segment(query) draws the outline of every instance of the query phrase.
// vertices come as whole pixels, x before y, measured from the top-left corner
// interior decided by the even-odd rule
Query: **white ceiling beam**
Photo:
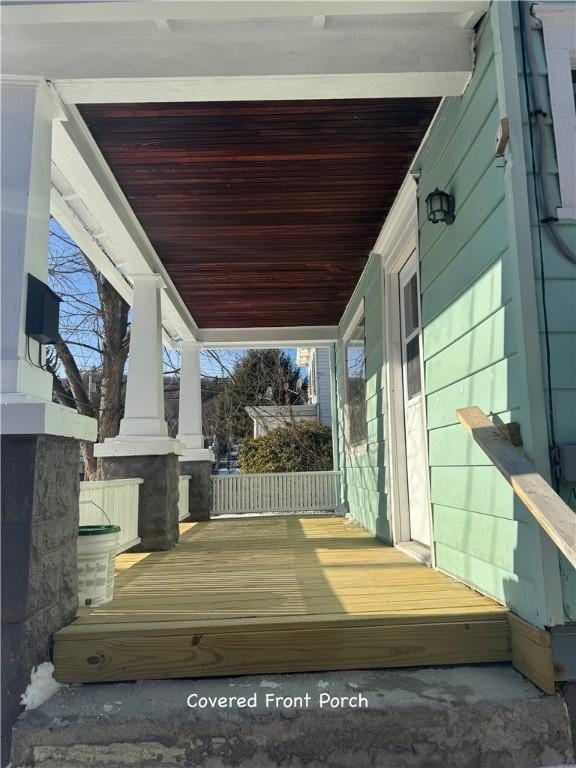
[[[100,244],[95,240],[96,236],[87,230],[84,223],[70,205],[68,200],[53,185],[51,190],[50,211],[53,216],[85,255],[106,278],[113,287],[128,304],[132,305],[132,287],[112,260],[105,252]]]
[[[171,32],[170,23],[168,19],[163,18],[161,19],[155,19],[154,21],[155,25],[159,32],[163,33],[167,33]]]
[[[312,16],[414,15],[434,14],[483,13],[490,4],[484,0],[381,0],[344,2],[340,0],[323,1],[319,0],[255,0],[202,1],[191,0],[147,0],[143,2],[25,2],[5,0],[3,7],[2,22],[9,25],[78,23],[116,21],[142,21],[162,19],[186,19],[193,20],[218,19],[288,18]]]
[[[336,342],[338,338],[338,326],[295,326],[293,327],[265,327],[234,329],[215,328],[201,328],[198,332],[198,339],[205,347],[214,348],[232,348],[236,347],[249,348],[303,347],[324,346]]]
[[[78,213],[66,202],[71,196],[61,195],[56,186],[52,183],[50,206],[50,212],[83,253],[102,274],[129,306],[133,304],[133,289],[131,284],[122,273],[118,265],[106,252],[101,243],[96,242],[97,235],[91,233]],[[171,333],[163,325],[162,330],[163,341],[165,346],[175,348],[175,344]],[[74,196],[75,201],[80,199]]]
[[[152,24],[147,31],[111,27],[106,36],[106,55],[102,55],[102,34],[66,33],[59,26],[46,25],[31,32],[3,30],[3,70],[14,74],[34,75],[40,72],[55,85],[64,103],[135,101],[188,101],[258,99],[372,98],[457,95],[463,93],[473,69],[474,31],[453,26],[427,29],[419,18],[414,25],[384,27],[374,26],[315,29],[309,24],[301,29],[254,30],[245,34],[232,34],[216,24],[203,31],[173,31],[168,35]]]
[[[177,291],[87,128],[73,107],[66,107],[67,121],[54,123],[53,134],[52,159],[60,179],[66,179],[68,197],[71,189],[76,196],[73,205],[83,204],[99,227],[88,233],[75,218],[71,207],[55,189],[52,198],[53,214],[66,230],[69,225],[74,231],[68,233],[74,238],[78,237],[83,241],[79,245],[105,276],[118,289],[126,290],[119,281],[118,268],[126,275],[153,273],[160,274],[165,284],[162,308],[162,321],[168,338],[196,339],[197,327],[181,297]],[[97,248],[95,231],[106,239],[106,259],[102,250]],[[122,294],[128,301],[132,292]]]

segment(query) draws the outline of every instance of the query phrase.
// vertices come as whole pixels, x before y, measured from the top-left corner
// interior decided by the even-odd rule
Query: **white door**
[[[420,299],[417,255],[415,251],[400,272],[399,277],[401,324],[401,346],[405,434],[410,533],[410,539],[430,547],[431,541],[428,493],[428,476],[423,385],[422,376]]]

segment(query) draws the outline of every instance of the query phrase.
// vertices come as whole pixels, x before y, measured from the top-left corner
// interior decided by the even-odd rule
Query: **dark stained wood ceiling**
[[[411,161],[436,109],[438,99],[356,100],[82,105],[81,113],[148,236],[200,327],[245,327],[337,324]]]

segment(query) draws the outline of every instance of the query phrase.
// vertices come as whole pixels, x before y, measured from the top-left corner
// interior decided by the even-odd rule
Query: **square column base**
[[[94,449],[94,455],[99,458],[111,457],[148,456],[173,454],[180,455],[183,451],[183,446],[178,440],[170,437],[154,436],[131,436],[119,436],[112,438],[106,438],[104,442],[95,444]]]
[[[213,461],[211,460],[194,461],[186,460],[180,460],[180,474],[190,476],[189,485],[189,516],[186,520],[195,521],[206,521],[210,519],[210,515],[212,504],[212,485],[210,479],[212,471]]]
[[[1,441],[2,463],[2,507],[1,511],[2,587],[2,765],[7,764],[12,725],[21,710],[20,697],[29,682],[32,667],[49,660],[52,634],[75,619],[78,604],[77,547],[79,519],[79,444],[77,440],[49,435],[3,435]]]
[[[138,534],[142,541],[131,551],[144,552],[169,550],[175,546],[179,538],[179,511],[178,507],[179,493],[179,464],[177,455],[173,453],[161,455],[145,455],[105,456],[100,459],[103,478],[107,480],[140,477],[143,481],[139,488]]]

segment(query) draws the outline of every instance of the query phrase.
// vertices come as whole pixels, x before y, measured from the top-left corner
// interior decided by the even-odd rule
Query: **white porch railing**
[[[323,472],[273,473],[212,476],[213,491],[212,498],[212,515],[259,512],[287,512],[332,511],[339,505],[339,471]]]
[[[111,523],[121,527],[117,553],[126,551],[140,542],[138,534],[138,509],[139,485],[144,481],[139,478],[96,481],[86,481],[80,483],[80,525],[106,524],[107,521],[101,510],[105,512]]]
[[[179,481],[179,522],[189,517],[189,487],[190,475],[181,475]]]

